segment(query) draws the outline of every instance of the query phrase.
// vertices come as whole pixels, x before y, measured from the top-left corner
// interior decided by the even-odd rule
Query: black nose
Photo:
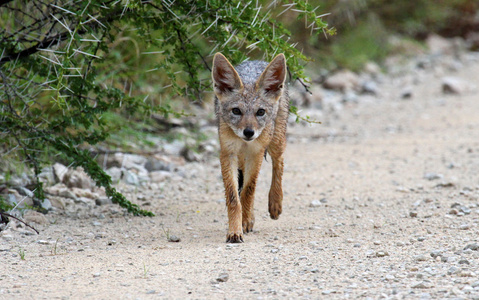
[[[247,128],[245,129],[244,129],[243,133],[245,137],[249,139],[249,138],[253,137],[254,133],[254,130],[250,129],[251,128]]]

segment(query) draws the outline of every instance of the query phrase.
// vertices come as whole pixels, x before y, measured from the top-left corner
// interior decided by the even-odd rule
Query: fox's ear
[[[286,60],[284,54],[279,54],[273,59],[263,72],[260,77],[257,83],[257,88],[263,90],[267,94],[276,98],[280,96],[283,88],[286,77],[286,73],[287,69],[286,64]]]
[[[241,89],[243,86],[242,82],[238,74],[234,68],[224,55],[220,53],[216,53],[213,60],[212,81],[213,79],[214,90],[217,95],[221,95],[230,92]]]

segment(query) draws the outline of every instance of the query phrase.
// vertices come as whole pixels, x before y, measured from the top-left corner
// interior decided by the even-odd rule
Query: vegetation
[[[104,187],[111,199],[134,214],[153,215],[129,201],[112,186],[111,179],[95,161],[88,149],[107,138],[114,128],[107,120],[110,112],[126,118],[156,114],[181,116],[182,112],[172,109],[171,101],[164,101],[163,96],[173,100],[179,96],[201,101],[203,91],[210,87],[209,78],[202,71],[208,72],[210,56],[217,51],[223,52],[236,64],[251,54],[261,52],[267,60],[281,51],[287,55],[292,78],[304,78],[301,61],[309,60],[295,46],[287,29],[280,22],[276,22],[272,10],[276,7],[292,11],[305,21],[310,32],[333,34],[332,30],[315,13],[316,9],[305,1],[290,1],[284,4],[273,0],[267,8],[258,2],[226,1],[111,1],[7,0],[0,2],[0,81],[2,85],[0,92],[0,139],[2,159],[8,154],[18,154],[23,162],[33,169],[36,179],[34,194],[37,205],[44,197],[42,183],[38,178],[43,165],[48,164],[55,157],[74,167],[82,167],[98,185]]]
[[[318,61],[320,65],[329,69],[343,67],[359,71],[366,61],[380,61],[396,50],[388,44],[389,36],[396,36],[410,40],[422,40],[432,33],[436,33],[447,37],[458,36],[466,37],[470,32],[479,30],[479,23],[476,16],[479,9],[479,1],[473,0],[452,0],[448,1],[420,0],[416,1],[402,0],[391,1],[387,0],[353,0],[347,1],[328,0],[324,1],[314,1],[322,4],[321,8],[331,14],[325,19],[330,26],[337,29],[338,34],[326,40],[304,36],[303,40],[308,39],[309,43],[302,43],[305,47],[305,53]]]

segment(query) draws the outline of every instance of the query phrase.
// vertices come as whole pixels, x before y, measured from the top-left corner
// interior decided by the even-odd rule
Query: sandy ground
[[[227,220],[218,160],[187,165],[187,180],[173,180],[161,189],[123,187],[123,192],[158,215],[152,218],[124,215],[116,205],[96,207],[97,213],[79,217],[67,217],[59,213],[46,215],[51,224],[34,224],[40,231],[39,236],[22,227],[8,229],[0,239],[0,299],[183,299],[295,299],[376,298],[397,299],[479,298],[479,253],[478,249],[479,195],[479,100],[477,89],[457,95],[442,94],[440,75],[431,72],[420,76],[411,99],[403,100],[398,96],[403,84],[401,79],[389,78],[382,83],[380,96],[361,97],[359,104],[349,104],[334,118],[325,114],[326,123],[316,126],[294,126],[290,128],[284,180],[285,196],[283,214],[277,222],[268,218],[267,195],[271,177],[270,162],[264,163],[256,195],[256,217],[255,232],[246,235],[244,244],[225,244]],[[479,62],[465,64],[454,76],[477,84]],[[167,241],[174,235],[182,240],[176,243]]]

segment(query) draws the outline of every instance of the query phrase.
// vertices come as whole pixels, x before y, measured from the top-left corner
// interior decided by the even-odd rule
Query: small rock
[[[139,180],[138,175],[133,172],[128,170],[125,175],[125,182],[128,184],[136,186],[140,185],[140,181]]]
[[[40,178],[41,182],[42,182],[46,185],[51,185],[55,183],[55,178],[52,167],[44,167],[38,177]],[[26,185],[28,184],[23,184]]]
[[[216,279],[217,282],[227,282],[229,278],[229,274],[227,273],[221,273]]]
[[[95,202],[97,206],[107,205],[108,204],[112,204],[112,200],[110,198],[106,197],[102,197],[95,199]]]
[[[475,243],[471,244],[469,244],[463,249],[465,250],[470,249],[476,251],[478,251],[479,249],[479,244]]]
[[[34,193],[28,189],[24,187],[19,187],[15,188],[17,189],[20,194],[20,195],[25,196],[32,198],[34,197]]]
[[[159,183],[171,178],[172,177],[172,173],[167,171],[154,171],[149,174],[151,181],[155,183]]]
[[[448,213],[448,214],[452,215],[456,215],[460,212],[456,209],[451,209]]]
[[[431,285],[429,283],[423,282],[419,282],[419,283],[414,284],[410,287],[412,288],[417,289],[424,289],[431,288]]]
[[[324,87],[328,89],[338,90],[343,91],[350,90],[354,90],[358,88],[359,82],[359,77],[354,73],[348,70],[344,70],[338,72],[333,75],[327,77],[324,83]]]
[[[457,185],[454,182],[450,181],[448,182],[442,182],[436,185],[435,187],[446,188],[453,188]]]
[[[190,148],[185,146],[181,151],[180,153],[187,161],[192,162],[196,162],[201,161],[201,155]]]
[[[431,257],[434,258],[439,257],[437,256],[442,256],[442,251],[438,250],[433,250],[430,254]]]
[[[312,207],[320,207],[322,204],[320,200],[315,200],[317,199],[313,200],[312,200],[309,206]]]
[[[372,81],[367,81],[362,84],[361,91],[364,94],[378,95],[378,88],[376,82]]]
[[[116,154],[114,154],[109,156],[107,160],[107,164],[108,168],[115,167],[127,169],[134,169],[138,170],[143,168],[143,167],[146,163],[147,159],[143,156],[135,154],[114,153]]]
[[[108,169],[107,168],[106,172],[111,178],[113,184],[118,183],[121,179],[123,175],[122,169],[121,169],[117,167],[112,167]]]
[[[347,91],[346,91],[342,98],[342,102],[345,103],[357,103],[358,101],[358,95],[353,91],[349,90]]]
[[[465,264],[469,265],[471,263],[466,259],[462,259],[457,263],[461,264]]]
[[[434,34],[429,34],[425,41],[425,42],[428,47],[431,54],[436,55],[449,55],[454,54],[454,44],[449,40],[439,35],[432,33]]]
[[[57,182],[63,182],[64,177],[67,172],[68,172],[68,168],[65,166],[59,163],[55,163],[52,168],[53,168],[53,173]]]
[[[8,241],[12,241],[13,239],[13,235],[9,234],[4,234],[1,236],[3,240]]]
[[[169,242],[180,242],[181,240],[180,238],[175,235],[170,235],[168,239]]]
[[[431,181],[433,180],[442,179],[443,177],[443,175],[442,174],[432,173],[426,173],[425,175],[424,173],[424,178]]]
[[[52,209],[53,208],[52,204],[49,199],[44,199],[41,203],[41,207],[46,210],[47,210],[47,211]]]
[[[459,229],[462,230],[466,230],[470,229],[470,225],[468,224],[463,224],[459,226]]]
[[[95,185],[91,179],[85,172],[82,167],[79,167],[75,169],[69,169],[63,178],[63,182],[67,187],[71,188],[90,189],[95,186]]]
[[[454,266],[452,266],[447,272],[448,275],[452,275],[457,273],[460,272],[460,269]]]
[[[447,94],[461,94],[465,93],[468,89],[468,86],[466,82],[459,78],[453,77],[445,77],[443,78],[442,79],[442,91]]]
[[[24,221],[28,223],[35,223],[44,225],[49,223],[47,217],[46,219],[45,215],[39,212],[32,210],[28,210],[25,214],[23,218]]]
[[[418,213],[415,211],[411,211],[409,214],[410,217],[414,218],[418,216]]]
[[[402,89],[400,93],[400,98],[403,99],[408,99],[412,98],[413,94],[413,90],[412,87],[407,86]]]
[[[376,253],[376,257],[382,257],[389,256],[388,252],[386,251],[377,251]]]
[[[427,259],[428,258],[424,255],[417,255],[413,257],[414,261],[426,261]]]
[[[164,161],[154,158],[149,158],[146,163],[145,166],[145,167],[149,172],[158,171],[168,171],[168,172],[172,171],[172,169],[171,164],[168,163]]]
[[[381,67],[377,64],[373,62],[369,61],[364,65],[364,72],[375,76],[379,75],[381,72]]]

